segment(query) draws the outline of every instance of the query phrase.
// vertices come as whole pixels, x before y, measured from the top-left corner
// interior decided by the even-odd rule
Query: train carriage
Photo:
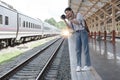
[[[0,46],[4,44],[4,46],[11,45],[12,44],[12,40],[16,38],[17,26],[17,12],[15,10],[8,8],[7,8],[0,4]]]
[[[39,19],[32,18],[26,15],[20,13],[15,9],[11,6],[3,2],[1,3],[0,4],[0,47],[14,46],[17,43],[22,43],[28,41],[40,39],[40,38],[45,37],[52,36],[54,34],[58,33],[57,29],[52,26],[49,24],[45,22],[43,22]]]
[[[31,40],[38,39],[42,37],[42,26],[43,28],[42,23],[40,20],[36,19],[30,17],[19,13],[18,16],[19,21],[18,19],[18,21],[19,25],[18,23],[19,28],[16,40],[23,40],[21,41],[26,40],[24,41]]]

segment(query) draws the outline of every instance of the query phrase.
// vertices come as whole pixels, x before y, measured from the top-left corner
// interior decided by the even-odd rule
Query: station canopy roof
[[[86,18],[88,18],[89,17],[101,8],[107,3],[112,1],[110,0],[69,0],[68,5],[69,3],[69,5],[73,10],[75,13],[79,12]]]

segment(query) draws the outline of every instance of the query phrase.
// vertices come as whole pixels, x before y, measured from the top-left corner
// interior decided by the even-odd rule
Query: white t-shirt
[[[71,22],[69,22],[69,24],[71,27],[72,29],[72,24],[73,24],[74,29],[75,31],[79,30],[83,30],[85,25],[83,16],[79,13],[77,13],[76,19],[79,23],[79,25],[77,25],[73,23],[71,24]]]

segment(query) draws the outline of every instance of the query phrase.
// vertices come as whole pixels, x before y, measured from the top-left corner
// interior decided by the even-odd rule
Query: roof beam
[[[116,9],[120,10],[120,9],[117,5],[113,4],[116,2],[114,1],[112,2],[110,1],[107,3],[109,3],[115,7]]]
[[[107,3],[113,5],[116,9],[120,10],[120,8],[114,4],[116,0],[111,1],[113,2],[109,1],[102,1],[100,0],[100,2]]]
[[[106,11],[101,8],[98,8],[100,7],[96,5],[93,7],[101,11],[108,16],[111,17]],[[91,0],[89,1],[94,4]],[[98,1],[100,0],[96,0]]]
[[[90,11],[94,6],[95,8],[95,5],[100,1],[98,1],[94,3],[93,4],[90,8],[83,16],[85,16],[89,13],[87,12],[91,12]],[[90,0],[90,2],[91,2],[91,1]]]

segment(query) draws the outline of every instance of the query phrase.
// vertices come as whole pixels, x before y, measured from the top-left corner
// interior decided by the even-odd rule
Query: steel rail
[[[35,80],[44,80],[44,77],[45,73],[53,61],[55,57],[57,54],[57,53],[61,46],[64,40],[64,38],[56,48],[51,56],[44,67],[43,68]]]
[[[38,55],[42,52],[44,51],[49,47],[59,40],[60,38],[56,39],[55,41],[44,47],[40,50],[39,50],[34,54],[32,55],[28,58],[22,62],[18,65],[14,67],[1,76],[0,75],[0,80],[7,80],[19,70],[22,68],[32,60]]]

